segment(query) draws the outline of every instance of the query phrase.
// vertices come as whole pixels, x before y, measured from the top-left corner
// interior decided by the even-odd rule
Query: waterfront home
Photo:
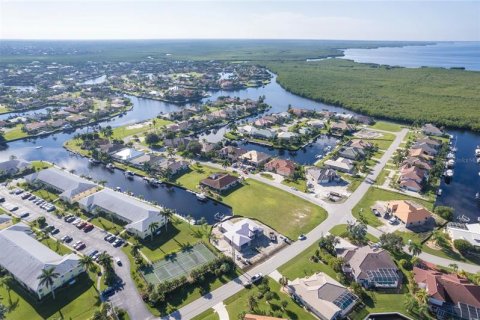
[[[351,292],[344,286],[323,272],[320,272],[304,278],[298,278],[290,282],[287,287],[287,291],[295,300],[300,302],[307,307],[308,310],[315,314],[318,318],[326,320],[341,319],[345,318],[354,307],[358,301],[358,297]]]
[[[425,124],[421,129],[422,133],[433,136],[443,136],[443,134],[444,134],[442,130],[432,124]]]
[[[66,118],[67,121],[71,123],[80,123],[85,121],[89,119],[88,118],[82,115],[71,115]]]
[[[24,178],[26,182],[34,186],[41,187],[53,190],[58,193],[61,199],[69,203],[72,203],[83,197],[88,195],[96,191],[98,187],[96,184],[73,174],[55,167],[51,167],[28,175]]]
[[[265,153],[254,150],[252,150],[245,153],[239,157],[242,161],[246,162],[251,165],[256,166],[256,167],[264,165],[271,157],[271,156]]]
[[[226,173],[215,173],[200,181],[200,186],[208,188],[213,190],[217,192],[223,192],[228,190],[234,187],[240,183],[240,179],[239,178]]]
[[[113,154],[112,155],[113,158],[119,161],[128,162],[132,161],[134,159],[144,155],[144,153],[135,149],[131,148],[125,148],[118,151]]]
[[[27,171],[32,169],[32,165],[30,162],[20,159],[12,159],[6,161],[0,162],[0,177],[13,176],[19,174],[21,174]]]
[[[330,131],[332,135],[342,136],[343,135],[351,132],[354,130],[354,126],[350,124],[349,124],[345,121],[341,120],[339,121],[332,121],[330,124]]]
[[[452,241],[457,240],[464,240],[470,243],[471,245],[479,247],[480,245],[480,223],[473,223],[469,224],[454,222],[449,222],[446,227],[446,231],[449,235]]]
[[[428,295],[428,300],[429,308],[438,318],[447,319],[463,319],[467,320],[480,318],[480,286],[473,284],[467,279],[460,276],[454,273],[444,273],[432,268],[424,267],[426,268],[413,267],[414,279],[420,289],[425,289]]]
[[[240,157],[241,156],[247,152],[247,150],[241,148],[230,146],[226,146],[224,147],[218,151],[218,155],[222,158],[231,160],[232,161],[238,161]]]
[[[423,184],[428,178],[428,172],[425,170],[415,166],[409,167],[405,166],[400,169],[399,183],[400,187],[404,189],[416,192],[421,192]]]
[[[106,153],[107,154],[111,154],[116,152],[126,147],[121,143],[112,142],[107,139],[103,139],[98,142],[98,146],[97,150],[100,152]]]
[[[432,148],[437,149],[442,145],[441,141],[428,137],[423,137],[425,138],[418,139],[417,142],[418,143],[426,144],[430,146]]]
[[[30,122],[32,123],[27,123],[24,127],[26,131],[30,134],[38,133],[40,130],[44,129],[48,126],[46,122]]]
[[[329,159],[324,162],[324,165],[328,168],[334,169],[339,171],[348,173],[352,173],[354,169],[354,163],[352,160],[343,158],[344,157],[339,157],[335,160],[333,160]]]
[[[262,236],[264,231],[263,228],[251,219],[246,218],[235,222],[228,220],[223,222],[219,225],[219,229],[223,234],[224,239],[236,250],[240,252],[244,250],[249,247],[253,239]]]
[[[367,288],[387,289],[388,288],[398,288],[401,283],[401,274],[391,257],[388,251],[368,246],[364,246],[349,250],[344,251],[342,255],[344,263],[342,269],[345,274],[352,277],[356,282]]]
[[[6,270],[21,286],[37,298],[42,299],[56,289],[68,283],[85,271],[84,267],[79,263],[80,257],[72,253],[67,255],[61,256],[34,238],[34,233],[27,224],[21,222],[0,231],[0,266]],[[47,287],[39,278],[43,270],[52,268],[59,276],[53,279],[53,284]]]
[[[322,185],[323,184],[328,184],[332,182],[339,181],[340,181],[340,177],[335,170],[328,168],[311,167],[306,169],[306,176],[307,180],[313,182],[313,183]]]
[[[187,147],[188,145],[193,139],[188,137],[176,137],[174,138],[164,139],[164,146],[166,147],[170,147],[177,148],[180,146]]]
[[[359,160],[364,158],[365,156],[365,152],[360,148],[351,147],[345,146],[347,147],[341,147],[338,151],[338,155],[341,157],[352,160]]]
[[[407,228],[410,227],[419,226],[429,222],[433,219],[433,214],[428,210],[419,204],[414,201],[408,200],[400,200],[396,201],[389,201],[387,205],[387,211],[394,216],[404,223]]]
[[[274,124],[274,123],[275,122],[270,119],[265,118],[267,117],[262,117],[264,118],[257,119],[254,123],[255,126],[260,127],[268,127]]]
[[[313,120],[308,121],[308,124],[315,128],[321,129],[325,128],[325,122],[326,121],[322,120],[315,119]]]
[[[421,149],[421,153],[433,157],[437,155],[438,153],[437,149],[433,147],[429,144],[426,142],[419,142],[417,141],[411,148],[411,150],[417,149]]]
[[[181,160],[169,159],[161,159],[163,160],[158,160],[156,163],[152,164],[152,167],[159,170],[162,170],[167,173],[171,175],[175,175],[179,173],[187,170],[189,165],[189,162]]]
[[[417,167],[428,171],[432,169],[432,165],[424,159],[415,157],[408,157],[401,163],[402,168],[406,168]]]
[[[239,132],[247,135],[253,137],[261,138],[266,139],[270,139],[276,136],[276,133],[272,131],[267,129],[257,128],[250,125],[245,125],[245,126],[238,128]]]
[[[298,137],[298,134],[293,132],[283,132],[283,131],[278,133],[277,138],[280,140],[291,140]]]
[[[289,320],[285,318],[281,318],[275,317],[262,315],[246,314],[244,315],[242,320]]]
[[[141,200],[122,193],[108,189],[104,189],[89,195],[83,198],[78,201],[80,207],[88,212],[95,214],[105,213],[112,216],[126,223],[125,228],[128,232],[143,238],[150,236],[152,232],[155,234],[159,231],[160,227],[166,224],[167,220],[161,213],[160,209]],[[154,223],[158,223],[158,229],[154,231],[149,226]]]
[[[374,147],[373,144],[367,141],[360,139],[353,139],[346,145],[349,147],[366,150],[368,149],[372,149]]]
[[[302,117],[302,116],[315,112],[315,111],[309,109],[295,108],[290,108],[288,111],[289,113],[294,115],[298,117]]]
[[[283,176],[287,177],[291,177],[295,173],[296,165],[294,161],[275,158],[265,164],[265,170],[269,171],[274,172]]]

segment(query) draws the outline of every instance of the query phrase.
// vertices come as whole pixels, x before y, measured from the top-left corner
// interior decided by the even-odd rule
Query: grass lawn
[[[41,242],[49,248],[54,251],[63,256],[63,255],[70,254],[71,252],[71,250],[67,247],[63,245],[60,241],[60,239],[58,242],[55,240],[51,238],[46,238],[48,239],[43,239]]]
[[[42,189],[31,192],[35,195],[41,197],[41,198],[50,202],[51,202],[55,201],[59,199],[59,196],[49,191]]]
[[[336,280],[337,276],[333,269],[332,269],[327,265],[321,262],[311,262],[310,257],[314,255],[316,250],[319,248],[317,243],[315,243],[292,259],[280,267],[278,270],[281,274],[285,276],[290,280],[294,280],[294,279],[312,275],[317,272],[324,272]]]
[[[273,180],[274,180],[273,176],[269,173],[265,173],[263,172],[259,174],[261,175],[260,176],[266,179]]]
[[[388,149],[390,145],[391,145],[395,138],[395,135],[391,133],[382,133],[381,132],[382,136],[374,139],[363,139],[361,140],[367,141],[373,144],[373,145],[377,145],[380,150],[384,150]]]
[[[376,201],[405,200],[412,200],[426,207],[427,209],[432,210],[433,206],[433,203],[422,200],[398,193],[377,188],[371,186],[360,202],[356,205],[352,211],[353,215],[358,219],[361,211],[363,209],[362,213],[366,220],[367,224],[372,226],[377,227],[382,225],[381,221],[375,216],[371,210],[371,206],[373,206]]]
[[[345,224],[339,224],[341,225],[337,225],[334,227],[329,231],[330,233],[343,238],[347,239],[347,225]],[[378,238],[368,233],[367,232],[366,238],[370,241],[374,242],[378,242],[379,240]]]
[[[198,187],[200,181],[206,178],[210,175],[214,173],[221,172],[227,172],[215,168],[199,164],[194,164],[189,167],[191,171],[184,174],[177,178],[175,182],[179,185],[191,190],[200,191]]]
[[[43,161],[32,161],[31,163],[35,171],[39,171],[40,170],[49,168],[53,166],[51,163]]]
[[[370,128],[375,129],[382,130],[386,131],[397,132],[401,131],[401,127],[402,128],[400,124],[390,122],[382,121],[378,121],[373,125],[369,126]]]
[[[82,144],[82,140],[80,139],[72,139],[65,142],[64,145],[68,150],[78,153],[84,156],[90,156],[89,151],[81,149]]]
[[[191,319],[193,320],[220,320],[219,316],[215,312],[212,308],[203,312],[197,316],[193,318]]]
[[[209,233],[209,229],[202,226],[193,226],[173,216],[172,221],[168,226],[167,231],[163,226],[158,236],[153,237],[153,241],[152,242],[150,236],[139,242],[142,246],[141,251],[152,261],[156,261],[164,258],[168,254],[176,252],[189,245],[193,245],[201,240],[206,240],[206,238]],[[135,241],[132,237],[129,241]]]
[[[365,303],[366,307],[361,310],[357,312],[353,312],[348,316],[354,320],[363,320],[367,315],[371,313],[394,312],[398,312],[408,316],[409,314],[405,308],[404,303],[406,295],[405,293],[396,294],[388,293],[378,293],[370,291],[367,293],[371,294],[372,299],[368,299],[367,301],[362,301]]]
[[[115,139],[122,139],[129,136],[142,134],[152,130],[159,130],[162,126],[167,125],[173,123],[167,120],[161,119],[155,119],[155,128],[147,124],[143,125],[139,124],[138,125],[132,124],[127,125],[118,127],[113,129],[113,133],[112,138]]]
[[[350,192],[354,192],[359,186],[362,182],[363,182],[364,178],[363,176],[355,176],[344,173],[339,173],[344,180],[350,183],[349,184],[347,188],[347,190]]]
[[[267,277],[270,291],[274,293],[274,297],[268,304],[265,298],[257,299],[258,306],[252,313],[260,314],[274,312],[276,317],[288,318],[293,320],[298,319],[304,320],[311,319],[318,319],[312,315],[293,301],[288,295],[280,291],[280,285],[272,279]],[[244,311],[248,311],[248,304],[247,302],[250,295],[254,295],[256,297],[259,291],[257,286],[254,286],[250,289],[245,289],[225,300],[224,302],[226,306],[230,319],[237,319],[239,314]],[[287,305],[284,311],[281,308],[281,301],[287,301]]]
[[[292,187],[294,187],[298,190],[302,192],[305,192],[307,189],[307,183],[305,179],[297,179],[297,181],[284,180],[283,179],[282,184]]]
[[[87,274],[84,274],[79,277],[74,285],[55,290],[56,298],[54,301],[50,294],[39,302],[29,293],[14,281],[10,283],[10,289],[9,293],[4,287],[0,287],[0,296],[3,298],[2,303],[10,308],[10,312],[6,314],[6,319],[12,320],[49,319],[75,319],[80,320],[89,319],[93,313],[100,305],[98,294],[94,287],[94,282],[89,278]]]
[[[114,234],[118,234],[124,230],[124,228],[120,225],[113,222],[103,217],[94,217],[90,222],[95,225],[102,229]]]
[[[0,105],[0,114],[3,114],[11,111],[8,107],[4,105]]]
[[[223,197],[223,201],[232,207],[235,214],[257,219],[270,226],[284,235],[292,239],[296,239],[301,233],[306,233],[326,219],[327,215],[326,211],[322,208],[282,190],[276,188],[251,179],[247,179],[242,186],[229,194]]]
[[[4,138],[8,141],[14,140],[26,137],[28,136],[28,134],[22,130],[23,125],[21,124],[17,124],[15,127],[4,130]]]

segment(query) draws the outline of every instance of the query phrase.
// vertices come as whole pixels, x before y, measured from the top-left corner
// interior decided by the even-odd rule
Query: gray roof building
[[[150,234],[149,226],[156,221],[160,227],[166,223],[166,219],[160,214],[160,209],[140,200],[122,193],[113,191],[109,189],[104,189],[85,197],[78,201],[81,207],[88,211],[103,211],[114,214],[120,219],[126,222],[127,224],[125,228],[143,238]]]
[[[40,298],[49,293],[51,288],[47,288],[41,284],[38,278],[41,274],[43,269],[54,268],[59,277],[54,282],[53,287],[54,289],[61,286],[69,281],[84,270],[79,263],[79,257],[75,254],[70,254],[61,256],[44,245],[35,239],[29,226],[23,223],[18,223],[0,231],[0,265],[4,268],[18,281],[24,286],[36,294]]]
[[[2,162],[0,162],[0,176],[5,175],[13,175],[23,171],[32,167],[31,163],[27,161],[20,159],[13,159]]]
[[[61,193],[60,196],[63,200],[70,202],[74,202],[78,196],[94,191],[98,186],[94,183],[68,172],[54,167],[52,167],[47,169],[36,172],[25,177],[25,179],[28,183],[35,184],[41,184],[54,189]]]

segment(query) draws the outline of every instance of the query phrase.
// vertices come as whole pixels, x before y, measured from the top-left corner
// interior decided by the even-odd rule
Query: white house
[[[259,235],[263,234],[263,228],[253,221],[249,219],[242,219],[236,222],[232,222],[231,219],[221,223],[219,226],[220,231],[222,232],[225,240],[234,247],[237,251],[241,251],[248,247],[253,239]]]
[[[118,160],[127,162],[132,160],[143,155],[144,155],[144,153],[135,149],[131,148],[124,148],[117,152],[112,155],[112,157]]]
[[[352,160],[341,157],[340,157],[335,160],[331,160],[331,159],[325,161],[324,164],[326,167],[334,169],[340,171],[348,173],[352,172],[354,168],[354,163]]]
[[[34,235],[30,227],[23,223],[18,223],[0,231],[0,266],[6,269],[18,283],[41,299],[50,293],[51,291],[64,285],[80,274],[85,270],[79,262],[80,258],[75,254],[70,254],[61,256],[34,238]],[[54,268],[54,272],[60,275],[55,278],[51,287],[47,287],[37,278],[42,274],[42,270]]]
[[[446,231],[449,235],[452,240],[464,240],[475,246],[480,246],[480,223],[465,224],[461,223],[451,222],[447,224]]]

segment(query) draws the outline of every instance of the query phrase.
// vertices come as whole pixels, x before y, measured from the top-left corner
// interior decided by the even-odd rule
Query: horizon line
[[[377,39],[373,40],[359,39],[338,39],[304,38],[81,38],[77,39],[73,38],[0,38],[0,41],[227,41],[225,40],[232,41],[350,41],[373,42],[480,42],[480,40],[428,40],[397,40]]]

